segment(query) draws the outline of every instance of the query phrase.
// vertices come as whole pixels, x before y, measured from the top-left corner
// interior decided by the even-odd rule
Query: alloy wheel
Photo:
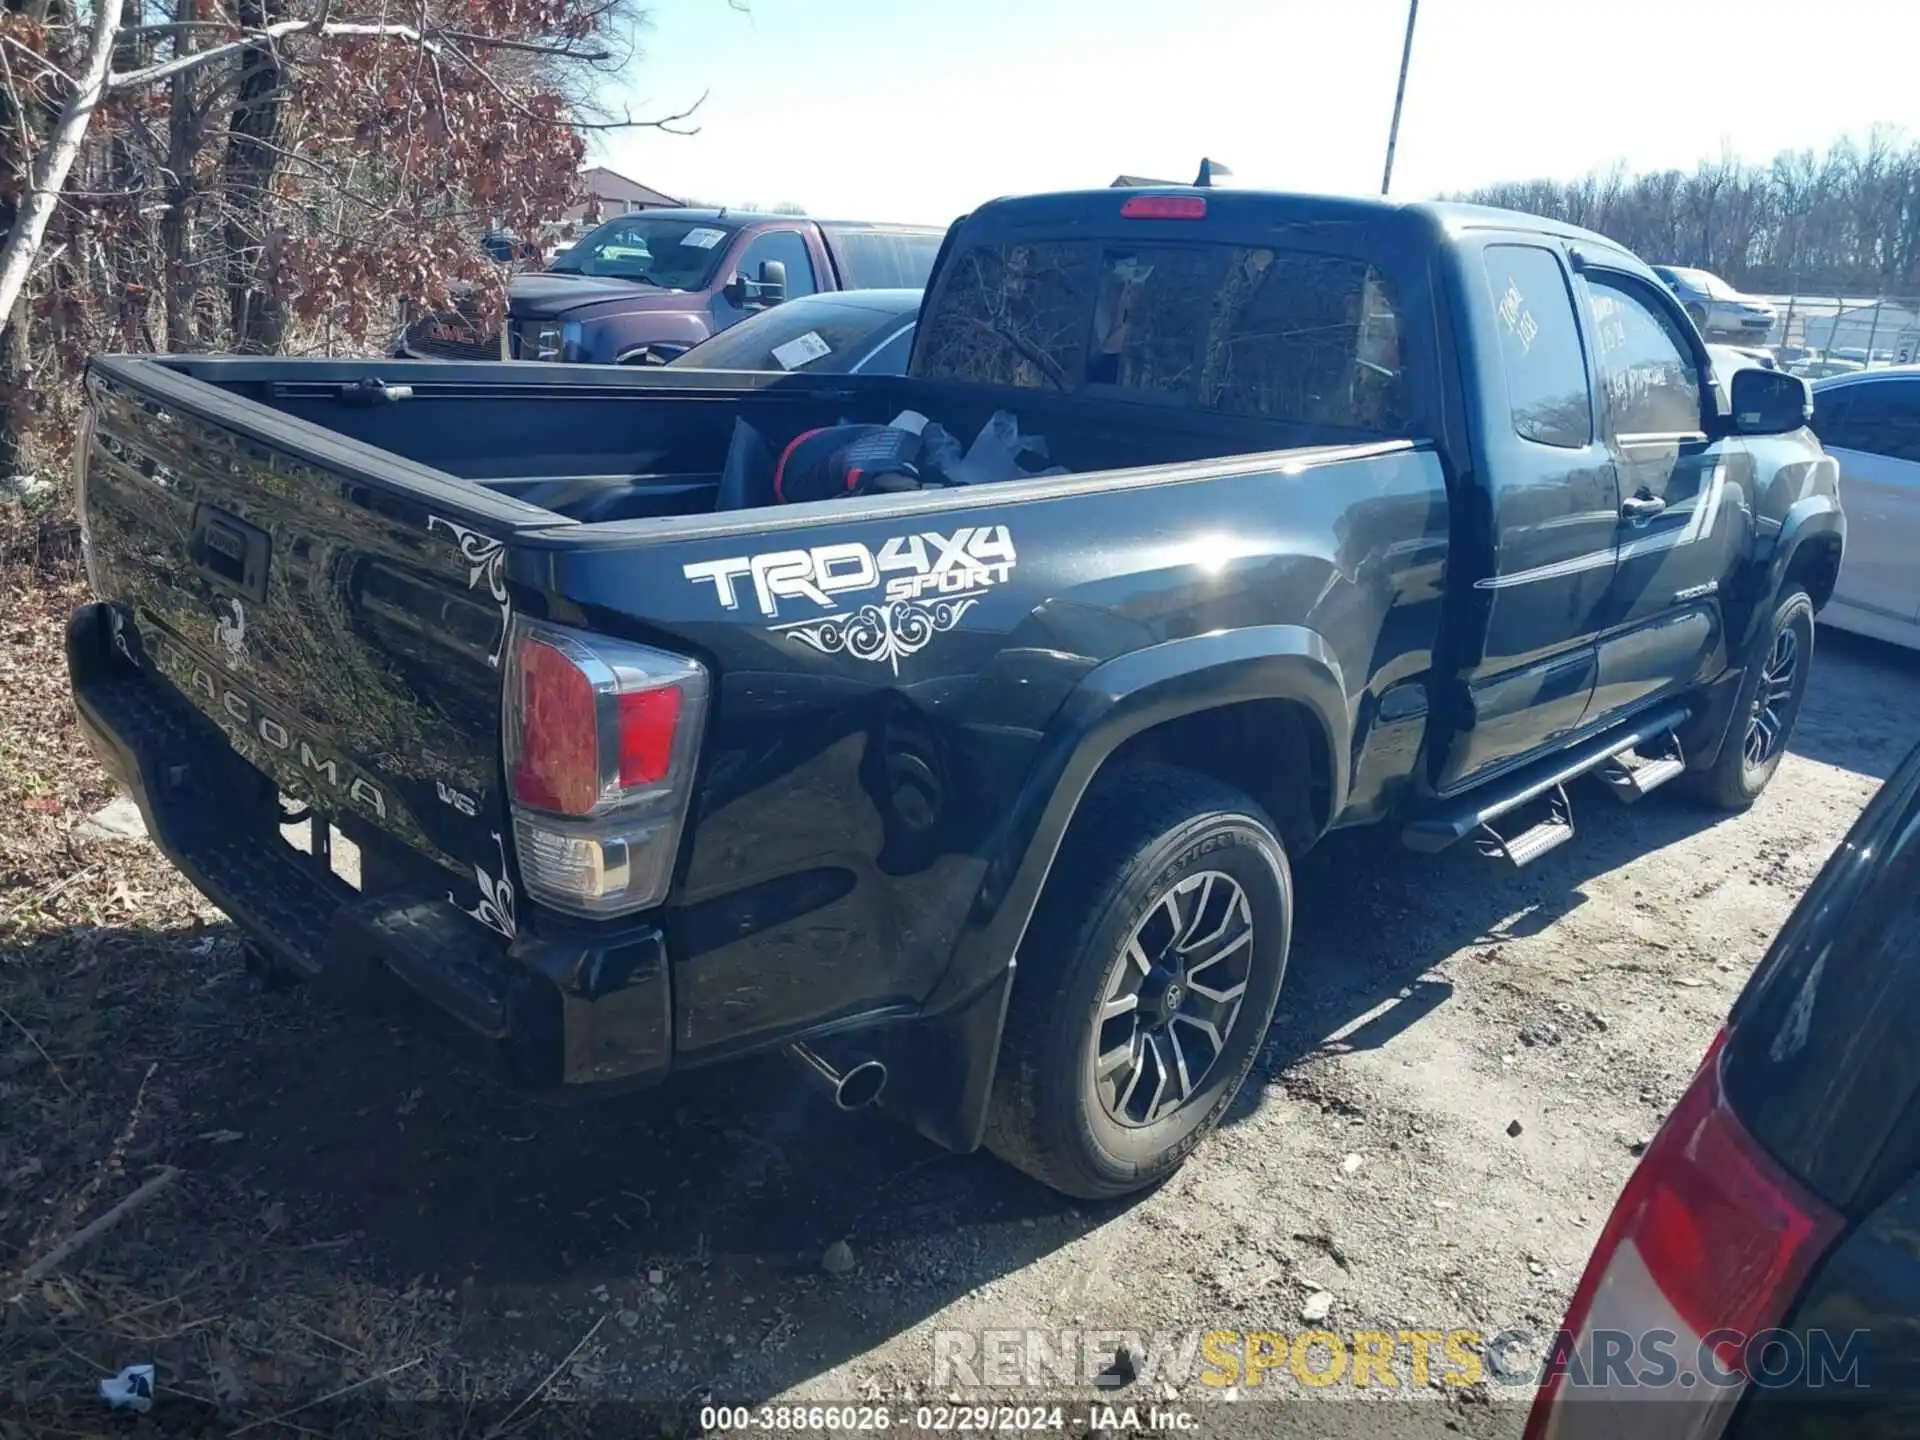
[[[1212,870],[1188,875],[1165,892],[1133,930],[1112,967],[1093,1026],[1092,1064],[1094,1085],[1103,1109],[1114,1122],[1129,1127],[1146,1126],[1175,1112],[1200,1089],[1225,1050],[1248,986],[1253,950],[1252,911],[1245,891],[1229,874]]]
[[[1801,648],[1796,631],[1788,627],[1779,633],[1762,669],[1759,686],[1754,699],[1744,746],[1744,756],[1749,767],[1757,769],[1773,758],[1783,744],[1794,706],[1801,655]]]

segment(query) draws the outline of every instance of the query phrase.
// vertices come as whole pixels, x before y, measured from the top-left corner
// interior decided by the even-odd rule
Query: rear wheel
[[[1723,808],[1738,810],[1751,805],[1774,776],[1789,744],[1809,679],[1814,639],[1814,607],[1806,591],[1795,586],[1781,597],[1767,630],[1761,634],[1736,701],[1733,721],[1714,766],[1688,778],[1694,794]]]
[[[1103,777],[1081,808],[1022,947],[997,1075],[986,1143],[998,1156],[1059,1191],[1083,1198],[1111,1197],[1150,1185],[1173,1171],[1216,1123],[1237,1092],[1264,1039],[1284,976],[1291,920],[1291,877],[1283,845],[1260,809],[1241,793],[1206,777],[1167,767],[1140,765]]]
[[[1707,314],[1704,308],[1698,305],[1688,305],[1686,309],[1686,313],[1699,333],[1704,337],[1707,330]]]

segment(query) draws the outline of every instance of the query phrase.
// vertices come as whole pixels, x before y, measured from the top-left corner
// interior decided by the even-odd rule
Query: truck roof
[[[942,233],[944,226],[889,222],[879,222],[825,218],[799,214],[753,211],[732,207],[652,207],[641,214],[689,219],[723,220],[738,224],[763,223],[806,223],[825,229],[856,229],[867,231],[902,233]]]
[[[978,207],[968,219],[969,226],[1020,229],[1086,222],[1116,215],[1119,205],[1146,196],[1167,195],[1206,199],[1209,217],[1221,227],[1270,224],[1280,210],[1286,220],[1301,223],[1350,223],[1369,220],[1408,224],[1412,228],[1450,235],[1473,229],[1503,229],[1550,235],[1627,257],[1629,253],[1611,239],[1580,227],[1524,212],[1453,202],[1407,202],[1381,198],[1240,189],[1168,185],[1128,189],[1111,188],[1000,198]]]

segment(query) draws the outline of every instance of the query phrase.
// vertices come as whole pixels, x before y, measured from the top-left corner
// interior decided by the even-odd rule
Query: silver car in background
[[[1882,368],[1824,380],[1815,385],[1814,430],[1840,465],[1840,498],[1848,520],[1846,553],[1833,597],[1821,614],[1822,624],[1920,649],[1920,366]]]
[[[1753,341],[1764,341],[1776,322],[1777,314],[1773,306],[1764,301],[1742,294],[1718,276],[1700,269],[1656,265],[1651,268],[1679,300],[1703,337],[1738,337]]]

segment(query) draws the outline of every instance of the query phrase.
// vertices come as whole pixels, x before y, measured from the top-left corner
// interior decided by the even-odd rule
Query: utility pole
[[[1419,0],[1409,0],[1409,12],[1390,129],[1381,189],[1383,197],[1389,193],[1413,40]]]

